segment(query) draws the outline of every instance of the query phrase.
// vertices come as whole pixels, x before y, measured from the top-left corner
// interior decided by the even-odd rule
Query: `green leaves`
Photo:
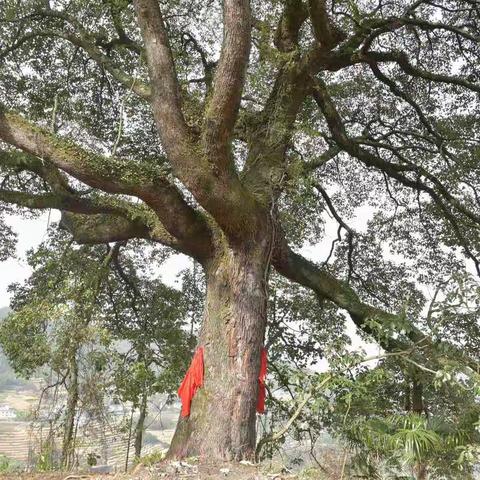
[[[458,457],[454,462],[457,468],[461,471],[465,471],[468,467],[471,468],[478,464],[480,456],[480,447],[477,445],[463,445],[458,447],[457,446]]]
[[[403,455],[406,461],[411,463],[422,462],[425,458],[434,453],[441,447],[442,439],[438,433],[428,428],[426,420],[415,415],[410,415],[404,417],[403,422],[399,422],[399,419],[393,418],[393,425],[400,423],[401,428],[395,431],[388,440],[390,444],[389,446],[392,450],[399,449],[403,449]]]
[[[445,467],[450,468],[450,461],[453,461],[459,451],[463,452],[469,452],[472,446],[466,447],[458,447],[458,442],[468,440],[464,432],[456,430],[453,424],[448,424],[438,419],[430,420],[417,414],[411,413],[403,415],[393,415],[383,419],[358,419],[349,427],[347,436],[348,440],[360,455],[357,461],[363,458],[363,463],[371,461],[371,455],[390,459],[391,465],[404,466],[411,468],[424,464],[428,465],[433,469],[438,468],[445,461]],[[466,462],[467,453],[455,461],[458,468]],[[450,460],[444,460],[446,455]]]
[[[41,367],[47,363],[52,357],[52,352],[46,331],[48,320],[53,311],[48,304],[43,304],[41,310],[37,309],[38,305],[26,307],[19,312],[13,312],[0,322],[0,343],[5,354],[9,359],[11,365],[17,374],[28,378]]]
[[[51,230],[48,239],[28,254],[28,261],[34,272],[24,284],[18,284],[13,287],[12,311],[0,324],[0,343],[13,368],[21,376],[45,376],[46,383],[52,378],[64,389],[78,388],[80,408],[94,416],[101,412],[107,397],[131,403],[135,408],[140,407],[143,398],[159,393],[169,394],[177,389],[189,358],[194,340],[189,328],[198,320],[188,319],[189,308],[201,306],[197,289],[198,273],[184,272],[190,279],[185,296],[192,297],[188,303],[181,292],[165,285],[155,277],[162,262],[169,256],[169,252],[156,248],[147,250],[144,245],[86,246],[79,247],[73,244],[69,236],[58,230]]]
[[[6,223],[1,211],[0,209],[0,262],[6,260],[11,257],[15,255],[16,240],[17,236],[10,226]]]

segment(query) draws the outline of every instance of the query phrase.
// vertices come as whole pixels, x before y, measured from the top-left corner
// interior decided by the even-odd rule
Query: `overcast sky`
[[[7,291],[8,285],[15,282],[20,282],[26,279],[29,275],[31,270],[26,263],[25,258],[25,254],[27,250],[40,244],[45,237],[48,220],[48,213],[36,219],[27,219],[17,216],[9,216],[5,218],[6,221],[18,235],[17,253],[17,257],[0,263],[0,307],[7,306],[9,303],[10,296]],[[51,221],[59,218],[58,212],[52,212]]]
[[[26,219],[19,216],[10,216],[6,217],[6,223],[11,226],[18,235],[17,254],[17,258],[11,259],[0,263],[0,307],[7,306],[10,300],[10,295],[7,289],[11,283],[24,281],[30,275],[31,270],[27,264],[25,257],[26,252],[30,249],[38,246],[46,237],[47,228],[49,220],[48,213],[46,213],[36,219]],[[164,282],[172,286],[178,286],[177,279],[178,272],[188,266],[189,262],[188,258],[182,255],[175,255],[168,259],[165,264],[160,273]],[[52,211],[50,218],[50,222],[55,222],[59,220],[60,216],[59,211]]]

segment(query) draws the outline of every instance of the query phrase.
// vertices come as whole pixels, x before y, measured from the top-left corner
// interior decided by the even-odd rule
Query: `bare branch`
[[[313,185],[316,190],[321,194],[331,213],[339,225],[346,230],[349,234],[354,235],[355,233],[353,229],[346,224],[344,220],[340,216],[334,206],[332,201],[328,195],[326,191],[319,183],[315,182]]]
[[[403,52],[392,51],[390,52],[382,52],[370,51],[358,56],[357,60],[363,62],[373,60],[377,62],[396,62],[403,71],[409,75],[412,76],[439,83],[443,83],[461,86],[465,88],[476,92],[480,92],[480,85],[468,81],[458,76],[439,74],[432,72],[413,66],[410,62],[407,55]]]

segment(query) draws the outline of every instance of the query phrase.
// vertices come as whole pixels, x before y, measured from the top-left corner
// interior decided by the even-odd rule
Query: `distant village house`
[[[14,419],[16,418],[16,414],[14,410],[10,406],[6,405],[0,405],[0,420],[3,419]]]

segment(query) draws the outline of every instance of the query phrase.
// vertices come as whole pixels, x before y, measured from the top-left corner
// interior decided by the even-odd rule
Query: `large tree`
[[[14,205],[28,209],[59,209],[63,225],[77,242],[94,244],[140,238],[163,244],[193,258],[203,266],[207,288],[204,315],[199,340],[205,351],[205,383],[194,399],[190,418],[180,420],[169,453],[179,456],[200,454],[212,458],[252,458],[255,448],[255,413],[261,350],[266,327],[269,273],[272,266],[283,277],[312,290],[320,300],[319,309],[345,310],[360,330],[376,336],[385,349],[412,346],[421,351],[435,347],[435,338],[425,337],[421,328],[422,297],[412,282],[437,286],[449,272],[465,269],[466,260],[479,270],[480,212],[478,161],[480,10],[477,0],[352,0],[218,1],[176,0],[28,1],[4,0],[0,7],[0,96],[1,182],[0,196],[5,212],[17,211]],[[338,237],[318,265],[294,251],[306,241],[319,241],[326,213],[338,224]],[[373,212],[365,231],[355,231],[349,219],[367,204]],[[11,248],[11,231],[6,237],[5,253]]]

